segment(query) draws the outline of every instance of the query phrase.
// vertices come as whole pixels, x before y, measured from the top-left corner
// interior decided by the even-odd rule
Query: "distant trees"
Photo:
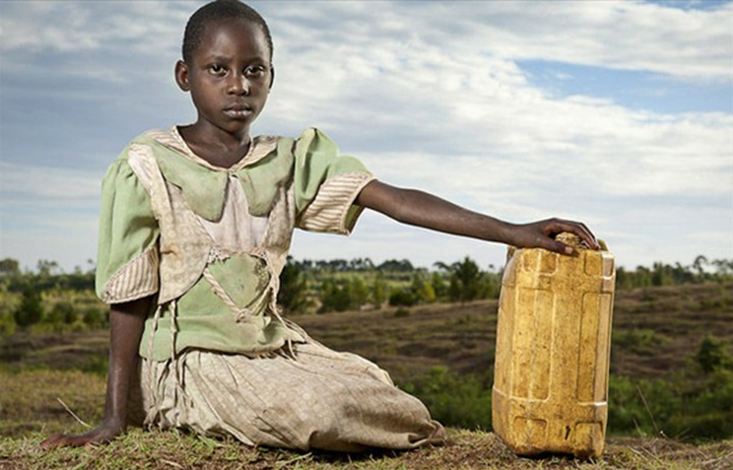
[[[684,266],[678,262],[673,265],[659,262],[654,262],[652,268],[638,266],[633,272],[619,266],[616,271],[616,283],[617,289],[624,289],[642,287],[674,285],[693,283],[733,281],[733,260],[721,259],[714,259],[709,261],[707,257],[699,254],[690,266]]]
[[[20,274],[19,263],[17,260],[10,258],[7,258],[0,260],[0,277],[16,276]]]
[[[319,295],[321,302],[320,312],[339,311],[352,310],[359,309],[369,301],[369,291],[365,283],[360,277],[352,276],[353,277],[335,278],[326,278],[320,283]]]
[[[288,313],[294,314],[379,308],[387,304],[397,307],[404,307],[435,302],[466,302],[479,299],[499,298],[503,271],[491,265],[485,270],[468,257],[453,263],[435,263],[436,270],[415,267],[409,260],[392,259],[376,264],[369,258],[299,261],[289,257],[281,274],[278,302]],[[72,273],[65,273],[55,260],[39,260],[35,271],[21,270],[18,260],[6,258],[0,261],[0,334],[12,334],[16,327],[25,328],[40,323],[60,330],[99,327],[107,324],[107,308],[94,296],[94,263],[89,259],[86,272],[77,266]],[[733,282],[733,260],[709,258],[699,254],[690,265],[655,263],[650,267],[640,266],[633,270],[617,267],[616,286],[618,290],[633,288],[709,282]],[[702,353],[707,368],[714,363],[715,341],[711,342]]]
[[[435,263],[435,266],[449,274],[449,284],[447,290],[447,296],[450,301],[464,302],[482,298],[497,298],[499,293],[501,281],[501,274],[492,272],[482,272],[476,263],[466,256],[462,261],[454,263],[450,265],[440,262]],[[443,286],[439,286],[439,290],[443,291]]]

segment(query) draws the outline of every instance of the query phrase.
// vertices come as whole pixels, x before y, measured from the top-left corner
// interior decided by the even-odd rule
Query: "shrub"
[[[63,324],[70,325],[77,321],[78,316],[73,306],[69,302],[61,301],[55,304],[44,320],[49,323],[56,324]]]
[[[389,298],[389,304],[393,306],[412,306],[417,303],[417,299],[413,292],[409,289],[400,289],[392,292]]]
[[[696,358],[698,363],[705,373],[709,373],[719,368],[723,368],[728,367],[733,364],[731,358],[726,349],[726,344],[721,340],[707,334],[701,343]]]
[[[378,272],[374,280],[371,290],[371,300],[376,309],[380,309],[387,299],[388,286],[384,279],[384,275],[380,272]]]
[[[325,279],[322,284],[320,291],[321,307],[319,312],[340,311],[347,310],[352,307],[351,288],[349,281],[338,281],[331,279]]]
[[[654,330],[646,328],[635,328],[628,330],[622,330],[612,333],[612,340],[613,346],[618,347],[637,354],[644,355],[654,354],[657,346],[664,343],[668,342],[669,338],[654,331]]]
[[[39,322],[43,316],[43,309],[39,292],[29,287],[23,291],[21,302],[20,304],[14,313],[14,319],[16,324],[21,327],[24,328]]]
[[[82,321],[89,329],[93,329],[104,328],[109,326],[109,321],[108,316],[106,311],[100,308],[94,307],[88,307],[83,313],[83,317]]]
[[[733,409],[730,405],[733,401],[733,371],[718,369],[701,380],[697,377],[681,374],[667,380],[659,379],[636,379],[612,376],[609,389],[609,432],[617,434],[636,434],[644,436],[656,436],[660,434],[675,438],[702,439],[723,439],[733,437]]]
[[[428,372],[413,383],[409,383],[404,386],[405,391],[418,397],[428,407],[433,418],[448,426],[456,426],[470,429],[491,430],[491,381],[473,374],[465,375],[460,375],[450,372],[444,365],[431,368]]]

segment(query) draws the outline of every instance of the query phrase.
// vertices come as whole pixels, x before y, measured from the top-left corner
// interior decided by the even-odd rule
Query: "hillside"
[[[381,310],[344,312],[290,317],[308,331],[313,338],[336,350],[354,352],[374,361],[390,372],[397,383],[408,382],[432,366],[444,365],[454,372],[484,374],[493,368],[493,356],[496,328],[497,300],[488,300],[459,304],[428,304],[405,309],[386,308]],[[617,292],[614,309],[611,374],[635,377],[661,377],[682,367],[697,349],[706,334],[711,334],[733,345],[733,284],[701,284],[624,290]],[[12,369],[43,367],[58,369],[104,370],[108,341],[108,331],[35,335],[19,333],[0,340],[0,362]]]

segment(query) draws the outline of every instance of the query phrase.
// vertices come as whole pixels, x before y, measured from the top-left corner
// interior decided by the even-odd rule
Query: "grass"
[[[403,469],[486,469],[501,468],[524,469],[564,468],[583,469],[729,469],[733,464],[733,441],[696,446],[663,439],[612,438],[602,459],[594,460],[581,460],[560,456],[551,456],[531,459],[518,457],[508,450],[494,434],[489,433],[448,428],[448,444],[440,447],[426,447],[411,451],[381,451],[358,454],[344,454],[312,451],[304,452],[265,448],[250,448],[230,439],[222,440],[195,436],[179,432],[144,432],[136,428],[108,445],[74,449],[68,448],[44,451],[38,445],[44,435],[36,433],[20,438],[0,438],[0,469],[35,469],[39,468],[98,469],[236,469],[367,469],[372,470]]]
[[[733,469],[733,440],[695,444],[664,438],[610,437],[604,458],[591,462],[556,456],[533,459],[520,458],[511,453],[493,433],[448,427],[449,442],[446,446],[424,448],[408,452],[385,451],[362,454],[336,454],[321,452],[297,452],[265,448],[248,448],[232,440],[219,440],[176,432],[144,432],[136,428],[109,445],[77,449],[60,449],[44,452],[37,446],[46,436],[58,432],[82,432],[86,429],[65,410],[65,405],[86,422],[94,425],[101,418],[104,396],[108,331],[63,334],[41,334],[19,333],[0,341],[0,469],[51,468],[141,468],[160,469],[192,468],[215,469],[240,468],[336,469],[461,469],[504,468],[533,469],[550,468]],[[411,307],[408,315],[396,314],[397,309],[294,317],[315,338],[337,350],[349,350],[377,362],[391,373],[396,383],[406,383],[438,364],[458,373],[492,370],[496,320],[496,301],[481,301],[461,305],[439,304]],[[661,378],[684,366],[706,333],[711,332],[728,343],[733,342],[733,304],[727,300],[733,285],[694,285],[620,291],[615,300],[612,372],[631,377]]]

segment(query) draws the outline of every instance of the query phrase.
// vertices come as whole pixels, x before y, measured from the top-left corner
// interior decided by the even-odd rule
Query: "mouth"
[[[250,106],[246,105],[235,105],[223,109],[223,113],[227,116],[234,119],[240,119],[249,117],[253,114],[253,110]]]

